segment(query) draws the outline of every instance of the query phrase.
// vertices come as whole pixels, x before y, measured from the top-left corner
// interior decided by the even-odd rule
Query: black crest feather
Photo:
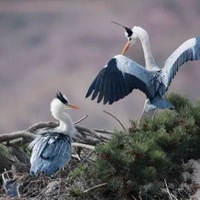
[[[67,104],[68,102],[68,101],[59,90],[57,94],[56,93],[56,98],[60,100],[63,104]]]
[[[111,21],[111,22],[120,26],[124,28],[125,28],[126,31],[128,35],[128,37],[131,37],[133,33],[134,32],[130,29],[132,28],[129,28],[118,23],[113,21]]]

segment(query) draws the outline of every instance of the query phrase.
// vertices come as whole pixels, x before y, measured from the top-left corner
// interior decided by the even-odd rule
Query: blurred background
[[[48,106],[58,90],[66,94],[70,102],[78,105],[82,108],[77,111],[70,110],[69,113],[75,121],[88,114],[88,118],[81,124],[93,128],[120,129],[120,125],[111,117],[101,111],[106,110],[114,115],[128,128],[130,119],[139,119],[142,112],[145,96],[137,90],[122,100],[111,105],[104,106],[85,98],[86,91],[94,78],[111,57],[120,53],[126,42],[123,29],[109,22],[115,21],[129,27],[139,25],[148,31],[154,56],[159,66],[163,67],[165,61],[174,50],[187,39],[200,35],[200,0],[142,0],[138,1],[122,0],[78,0],[74,1],[70,0],[0,0],[0,133],[28,128],[31,125],[40,121],[54,120],[51,116]],[[200,96],[200,61],[192,61],[182,66],[168,90],[185,94],[195,102]],[[125,54],[144,66],[144,59],[141,45],[139,41]]]

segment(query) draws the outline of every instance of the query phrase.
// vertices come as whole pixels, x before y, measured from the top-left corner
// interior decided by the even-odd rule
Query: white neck
[[[60,113],[59,120],[59,125],[56,129],[57,131],[62,132],[67,134],[71,137],[73,136],[75,132],[75,128],[72,120],[70,116],[69,115],[69,114],[62,112],[64,113]]]
[[[59,125],[60,126],[56,127],[56,131],[61,132],[65,133],[63,134],[68,134],[72,138],[76,131],[74,125],[74,124],[69,114],[68,114],[64,112],[64,108],[62,104],[58,99],[54,99],[51,103],[51,111],[52,115],[55,119],[59,120]]]
[[[132,27],[134,28],[132,29],[135,34],[141,42],[143,49],[145,61],[145,65],[148,70],[152,70],[153,68],[157,67],[157,65],[153,57],[151,47],[150,48],[149,36],[147,32],[142,28],[138,26],[134,26],[136,27]]]

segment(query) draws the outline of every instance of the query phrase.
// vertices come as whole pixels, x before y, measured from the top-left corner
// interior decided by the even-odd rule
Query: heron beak
[[[121,53],[123,55],[124,55],[130,46],[131,44],[130,40],[128,40]]]
[[[75,105],[69,104],[68,103],[67,108],[72,109],[79,109],[80,107]]]

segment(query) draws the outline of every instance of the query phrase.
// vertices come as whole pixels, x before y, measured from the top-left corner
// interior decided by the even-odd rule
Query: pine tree
[[[189,193],[185,192],[192,182],[192,178],[194,171],[193,166],[187,162],[191,159],[196,160],[200,158],[200,101],[198,101],[193,105],[190,100],[178,94],[173,93],[168,96],[168,100],[175,106],[175,110],[171,111],[167,110],[161,112],[156,115],[154,119],[146,119],[139,123],[135,120],[131,120],[131,125],[129,129],[125,131],[119,131],[115,133],[109,143],[101,143],[96,148],[96,152],[97,158],[95,164],[95,171],[96,177],[102,181],[108,183],[108,188],[101,188],[101,191],[105,198],[116,199],[168,199],[168,195],[164,190],[166,189],[165,180],[168,185],[170,190],[177,198],[188,197]]]

